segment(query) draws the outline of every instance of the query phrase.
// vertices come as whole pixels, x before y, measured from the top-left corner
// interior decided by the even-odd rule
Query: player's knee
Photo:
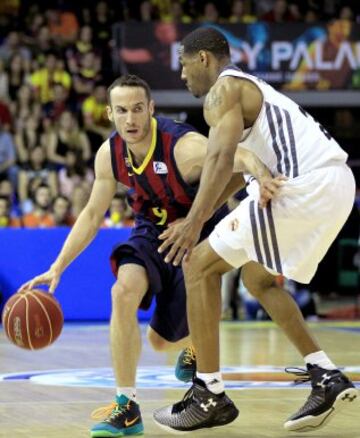
[[[141,299],[140,294],[133,290],[129,287],[123,282],[116,282],[113,286],[111,292],[112,298],[113,308],[117,308],[123,311],[127,311],[136,310],[140,303]]]
[[[154,331],[154,330],[150,329],[147,332],[147,338],[150,344],[154,350],[159,352],[164,351],[166,351],[169,347],[169,342],[167,341],[159,335]]]
[[[265,278],[255,278],[250,276],[244,275],[242,279],[244,285],[251,295],[258,299],[262,297],[264,294],[268,293],[271,288],[274,284],[274,280],[273,279]]]

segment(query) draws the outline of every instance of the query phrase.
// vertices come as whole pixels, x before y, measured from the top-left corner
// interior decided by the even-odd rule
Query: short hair
[[[127,75],[124,75],[116,79],[107,89],[108,101],[110,104],[110,94],[113,89],[117,87],[139,87],[144,89],[146,96],[149,102],[151,99],[151,91],[149,86],[147,82],[139,77],[135,75],[129,75],[131,74]]]
[[[181,43],[185,54],[193,54],[202,50],[208,51],[218,58],[230,57],[230,51],[229,44],[225,36],[219,31],[214,28],[210,27],[203,27],[195,30],[183,38]]]

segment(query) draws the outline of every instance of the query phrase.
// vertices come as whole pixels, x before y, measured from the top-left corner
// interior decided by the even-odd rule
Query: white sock
[[[207,373],[203,373],[197,372],[195,375],[205,383],[208,390],[215,394],[219,394],[223,392],[224,392],[224,384],[222,378],[221,372]]]
[[[136,388],[134,387],[117,387],[117,391],[116,392],[118,397],[120,397],[122,395],[126,396],[129,399],[135,402],[137,402],[136,397]]]
[[[331,370],[338,369],[323,350],[312,353],[304,357],[304,360],[306,364],[317,365],[322,368],[329,370]]]

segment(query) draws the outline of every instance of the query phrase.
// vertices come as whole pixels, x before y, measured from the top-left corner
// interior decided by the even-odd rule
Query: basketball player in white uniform
[[[210,128],[208,152],[201,178],[200,187],[192,207],[185,220],[170,227],[161,237],[164,241],[158,251],[170,249],[164,260],[179,264],[185,254],[183,266],[186,280],[188,321],[197,357],[197,374],[192,387],[180,403],[156,411],[153,418],[159,425],[171,431],[188,431],[227,424],[237,418],[238,410],[225,394],[219,366],[219,317],[221,312],[220,275],[235,267],[242,267],[242,279],[244,284],[286,334],[304,358],[306,369],[297,373],[303,381],[309,380],[312,384],[312,392],[303,406],[285,422],[284,427],[292,432],[313,430],[325,425],[340,408],[345,407],[358,396],[358,392],[346,376],[340,372],[311,335],[297,306],[287,292],[276,286],[274,277],[279,274],[302,283],[309,283],[326,252],[345,222],[353,206],[355,190],[354,178],[346,163],[347,155],[330,135],[314,119],[295,103],[264,82],[230,65],[229,47],[224,35],[212,28],[200,28],[185,37],[181,47],[182,76],[192,94],[198,97],[206,95],[204,106],[204,116]],[[280,190],[275,194],[266,184],[254,182],[249,185],[249,196],[232,212],[220,222],[208,239],[195,247],[202,225],[211,215],[216,201],[230,180],[236,148],[243,148],[254,152],[271,171],[275,179],[284,176]],[[264,193],[273,200],[264,203]]]

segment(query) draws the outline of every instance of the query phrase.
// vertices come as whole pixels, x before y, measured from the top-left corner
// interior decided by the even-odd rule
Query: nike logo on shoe
[[[139,416],[135,417],[135,418],[131,420],[125,419],[125,423],[124,421],[125,427],[129,427],[133,425],[134,425],[139,418]]]

